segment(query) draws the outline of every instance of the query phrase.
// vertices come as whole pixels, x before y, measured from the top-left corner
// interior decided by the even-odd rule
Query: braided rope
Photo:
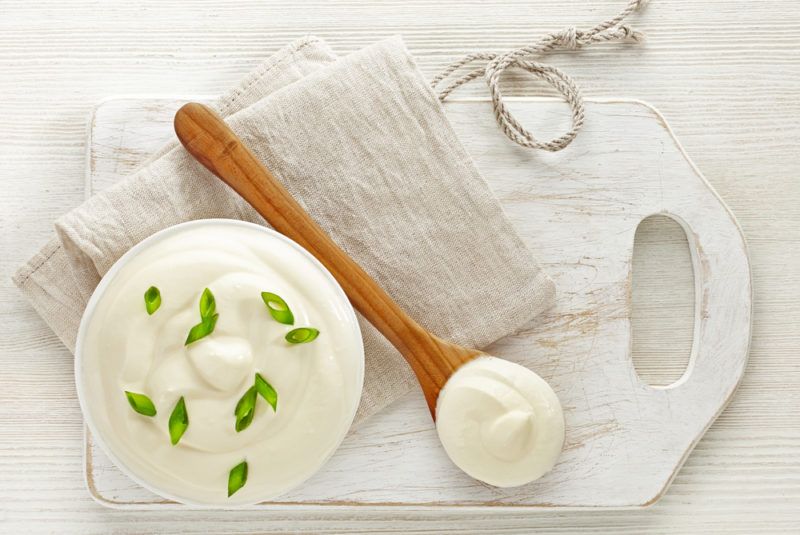
[[[625,8],[614,17],[584,31],[571,27],[545,36],[536,43],[503,53],[481,52],[470,54],[449,65],[431,81],[431,86],[435,89],[444,81],[473,62],[484,61],[484,66],[473,69],[451,81],[437,93],[442,102],[456,89],[466,83],[480,77],[484,78],[491,94],[495,117],[499,126],[507,137],[522,146],[554,152],[563,149],[572,142],[583,125],[585,118],[584,102],[579,88],[573,79],[556,67],[532,59],[558,49],[579,49],[596,43],[611,42],[641,42],[644,35],[620,23],[631,14],[644,6],[647,0],[630,0]],[[510,67],[520,68],[546,82],[562,95],[572,110],[572,125],[569,131],[549,141],[539,141],[513,116],[506,106],[500,88],[500,76]]]

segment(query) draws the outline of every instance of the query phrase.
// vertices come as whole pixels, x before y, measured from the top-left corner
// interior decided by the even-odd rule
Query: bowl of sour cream
[[[358,407],[364,378],[364,352],[359,326],[352,306],[334,278],[310,253],[284,236],[262,226],[234,220],[199,220],[170,227],[149,237],[128,251],[105,275],[89,301],[78,331],[75,374],[78,396],[86,422],[97,441],[117,466],[135,481],[166,498],[191,505],[224,507],[253,504],[279,496],[308,479],[324,465],[345,437]]]

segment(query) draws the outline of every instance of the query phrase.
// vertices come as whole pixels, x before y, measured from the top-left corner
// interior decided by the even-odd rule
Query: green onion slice
[[[156,286],[151,286],[144,294],[144,298],[146,310],[149,316],[157,311],[161,304],[161,295],[159,290]]]
[[[125,391],[126,396],[129,403],[133,410],[140,414],[151,417],[155,416],[157,413],[155,405],[149,397],[143,394]]]
[[[259,373],[255,373],[255,388],[257,391],[273,409],[273,412],[277,410],[278,395],[277,392],[271,384],[267,381]]]
[[[294,325],[294,316],[284,299],[274,293],[266,292],[262,292],[261,296],[273,319],[282,324],[289,325]]]
[[[228,497],[230,497],[245,485],[247,481],[248,469],[247,461],[243,461],[230,470],[228,481]]]
[[[257,397],[257,391],[255,386],[251,386],[242,397],[237,404],[234,413],[236,418],[235,425],[236,432],[240,432],[247,428],[252,423],[255,413],[255,408]]]
[[[201,296],[199,304],[201,320],[205,320],[210,317],[214,315],[216,309],[216,305],[214,296],[211,291],[207,288],[205,288]]]
[[[188,414],[186,408],[184,397],[182,396],[177,403],[170,416],[168,424],[170,437],[172,445],[176,445],[178,443],[188,427],[189,423]]]
[[[213,314],[213,315],[204,319],[198,324],[192,327],[185,342],[186,346],[211,334],[214,330],[219,314]]]
[[[292,330],[286,334],[285,339],[288,343],[297,344],[308,343],[316,339],[320,333],[318,329],[309,327],[300,327]]]

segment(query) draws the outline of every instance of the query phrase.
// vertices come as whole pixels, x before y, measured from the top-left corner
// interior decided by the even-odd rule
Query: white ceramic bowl
[[[203,507],[233,507],[252,504],[271,499],[295,487],[320,469],[334,453],[346,435],[356,411],[363,386],[364,358],[360,329],[353,309],[344,292],[326,268],[307,251],[299,245],[273,230],[255,224],[234,220],[214,219],[188,222],[165,229],[149,237],[131,249],[117,261],[103,278],[91,297],[82,318],[77,338],[75,376],[78,397],[84,417],[96,441],[117,466],[137,483],[166,498],[189,505]],[[328,286],[328,294],[335,296],[325,303],[335,309],[339,328],[346,330],[348,336],[357,337],[357,354],[354,358],[357,364],[348,373],[349,384],[357,385],[358,391],[349,396],[349,417],[344,425],[335,430],[338,435],[330,437],[330,443],[335,445],[322,458],[312,462],[312,467],[306,469],[301,478],[279,492],[249,497],[246,501],[221,499],[217,502],[195,501],[183,495],[173,487],[168,489],[154,481],[142,467],[153,459],[140,459],[127,448],[113,446],[123,437],[114,436],[111,426],[102,424],[109,419],[107,404],[95,402],[99,397],[90,395],[87,385],[96,380],[100,371],[87,364],[87,332],[99,303],[103,300],[106,291],[123,268],[144,251],[164,239],[186,230],[206,225],[216,229],[245,228],[262,233],[265,237],[276,239],[290,246],[288,254],[296,254],[299,260],[323,274],[318,279]],[[146,456],[149,452],[138,452],[139,456]]]

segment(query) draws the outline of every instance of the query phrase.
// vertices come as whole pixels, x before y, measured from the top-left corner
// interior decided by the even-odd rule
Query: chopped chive
[[[253,420],[254,420],[255,410],[253,409],[247,413],[240,418],[237,417],[235,427],[237,433],[242,431],[249,427]]]
[[[294,316],[285,300],[276,294],[268,292],[262,292],[261,296],[273,319],[280,323],[288,325],[294,325]]]
[[[235,408],[234,414],[236,418],[235,423],[235,428],[237,432],[240,432],[247,428],[253,421],[255,413],[255,408],[257,397],[256,386],[251,386],[240,399]]]
[[[172,445],[176,445],[178,443],[188,427],[189,423],[188,414],[186,408],[184,397],[182,395],[173,410],[170,416],[168,424],[169,426],[169,432]]]
[[[248,465],[246,461],[243,461],[230,470],[228,481],[228,497],[230,497],[245,485],[247,481],[248,469]]]
[[[155,405],[150,398],[143,394],[125,391],[126,396],[129,403],[133,410],[140,414],[151,417],[155,416],[157,413]]]
[[[215,313],[216,309],[215,299],[211,291],[206,287],[201,296],[199,303],[201,322],[191,328],[184,345],[188,345],[212,333],[214,330],[219,314]]]
[[[156,286],[151,286],[144,294],[144,298],[147,314],[151,315],[157,311],[161,304],[161,295],[159,290]]]
[[[184,344],[188,345],[207,336],[213,332],[218,318],[219,314],[213,314],[212,316],[205,318],[198,324],[192,327]]]
[[[201,320],[205,320],[210,317],[214,315],[216,308],[215,298],[211,291],[207,288],[205,288],[201,296],[199,304]]]
[[[277,392],[271,384],[267,381],[257,372],[255,375],[255,388],[257,391],[273,409],[273,412],[277,410],[278,395]]]
[[[297,344],[307,343],[316,339],[320,333],[318,329],[307,327],[300,327],[292,330],[286,334],[285,339],[288,343]]]

